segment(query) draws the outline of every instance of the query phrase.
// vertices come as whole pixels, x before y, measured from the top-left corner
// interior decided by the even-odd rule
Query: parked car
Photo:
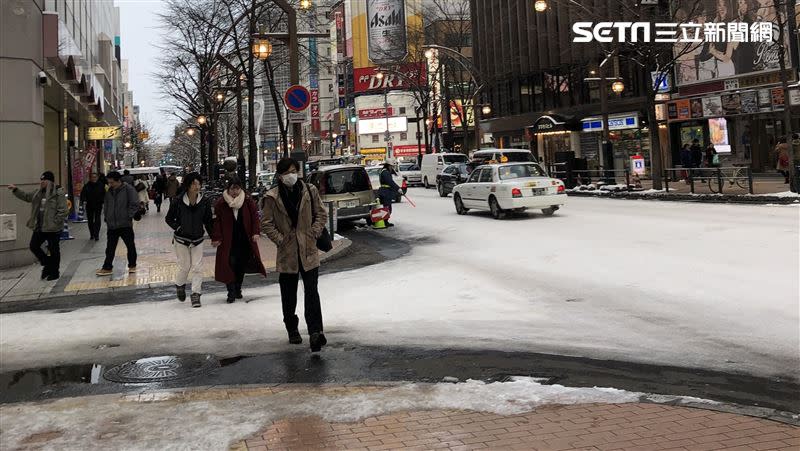
[[[276,174],[273,172],[262,172],[257,175],[258,180],[256,181],[263,183],[266,188],[272,187],[277,181],[275,180]]]
[[[537,162],[532,153],[526,149],[482,149],[473,153],[471,159],[468,164],[470,171],[476,167],[486,164],[499,163],[526,162]]]
[[[435,153],[433,154],[425,154],[422,161],[421,170],[423,181],[423,185],[427,188],[435,186],[436,177],[441,173],[443,169],[449,165],[459,163],[467,163],[468,160],[466,155],[458,153]]]
[[[374,192],[377,197],[378,188],[380,188],[380,174],[383,169],[383,166],[367,167],[366,169]],[[398,174],[393,174],[393,179],[402,189],[402,193],[406,195],[408,188],[407,182],[403,176]],[[398,194],[394,200],[396,202],[402,202],[402,195]]]
[[[480,166],[471,173],[466,183],[457,186],[453,189],[455,209],[458,214],[464,215],[471,209],[490,211],[495,219],[502,219],[510,212],[520,212],[530,209],[540,209],[546,215],[552,215],[567,202],[564,183],[560,180],[549,177],[538,163],[505,163]]]
[[[452,193],[455,186],[464,182],[468,179],[467,165],[464,163],[458,163],[446,167],[441,174],[437,175],[436,184],[440,197],[447,197],[448,194]]]
[[[399,173],[406,179],[408,186],[423,186],[422,178],[422,174],[419,166],[415,163],[400,163],[399,168]]]
[[[338,221],[350,221],[364,219],[369,223],[372,207],[376,204],[375,197],[366,169],[359,165],[336,165],[332,166],[322,166],[316,171],[311,173],[307,181],[318,188],[323,203],[333,203],[336,207]]]

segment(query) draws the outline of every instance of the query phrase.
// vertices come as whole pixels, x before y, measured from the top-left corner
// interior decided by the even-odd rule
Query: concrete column
[[[43,88],[38,81],[38,73],[43,70],[42,41],[42,1],[0,2],[0,94],[0,174],[0,185],[15,184],[25,191],[38,188],[39,178],[44,169],[44,135]],[[25,226],[30,214],[30,206],[17,199],[3,186],[0,190],[0,214],[16,214],[17,240],[0,242],[0,268],[12,267],[31,263],[35,259],[27,249],[31,231]]]

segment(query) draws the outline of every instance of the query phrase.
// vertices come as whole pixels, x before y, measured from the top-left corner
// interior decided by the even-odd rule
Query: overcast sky
[[[167,143],[172,133],[175,119],[161,112],[164,108],[169,108],[170,102],[161,98],[157,84],[153,79],[153,74],[157,69],[155,63],[159,53],[157,46],[160,40],[159,21],[157,15],[164,10],[162,0],[115,0],[120,9],[122,58],[129,60],[129,87],[133,92],[134,104],[140,105],[140,118],[152,128],[151,135],[157,138],[159,142]]]

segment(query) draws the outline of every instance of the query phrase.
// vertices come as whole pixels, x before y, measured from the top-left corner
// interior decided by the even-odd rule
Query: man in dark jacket
[[[389,159],[384,165],[384,167],[379,176],[380,186],[378,192],[378,196],[381,203],[389,212],[391,217],[392,209],[392,203],[402,189],[393,179],[394,167],[394,163],[393,159]],[[392,227],[393,225],[387,219],[385,222],[387,227]]]
[[[133,218],[139,214],[139,205],[137,192],[130,184],[121,182],[122,177],[116,170],[108,173],[109,189],[106,193],[104,201],[105,211],[105,218],[107,229],[107,240],[106,255],[103,267],[96,272],[99,277],[113,274],[113,261],[119,239],[123,240],[127,249],[128,272],[132,273],[136,271],[137,256],[134,238]]]
[[[63,227],[68,212],[67,203],[64,191],[60,186],[55,185],[55,175],[50,171],[45,171],[40,178],[39,190],[29,193],[22,192],[13,184],[7,185],[16,197],[31,204],[31,215],[26,225],[33,231],[29,246],[31,251],[43,266],[41,278],[50,281],[58,279],[60,275],[60,233]],[[41,247],[46,241],[49,255],[44,252]]]
[[[690,150],[691,154],[692,166],[694,168],[698,168],[702,166],[703,155],[703,151],[700,145],[699,139],[694,139],[691,146]]]
[[[159,175],[157,175],[153,184],[153,188],[155,192],[155,197],[154,201],[157,208],[157,212],[160,212],[161,204],[162,206],[163,197],[166,191],[167,181],[166,175],[164,169],[162,168]]]
[[[201,194],[202,178],[198,173],[193,172],[185,176],[183,180],[183,194],[171,200],[169,209],[165,221],[174,231],[173,240],[177,258],[178,268],[175,281],[178,299],[182,302],[186,299],[186,283],[190,275],[192,284],[191,305],[196,308],[201,307],[200,298],[202,291],[203,271],[202,273],[203,245],[205,233],[212,234],[213,220],[210,201]]]
[[[123,176],[121,178],[122,182],[123,182],[132,186],[133,186],[134,182],[134,178],[132,174],[131,176],[129,169],[125,169],[123,172]]]
[[[92,172],[89,182],[84,185],[80,194],[80,201],[86,205],[86,213],[88,221],[88,226],[91,240],[99,241],[99,233],[101,225],[101,216],[103,204],[106,193],[105,187],[98,179],[98,175]]]

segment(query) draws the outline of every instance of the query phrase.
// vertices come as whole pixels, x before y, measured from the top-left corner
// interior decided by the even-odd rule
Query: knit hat
[[[53,172],[49,171],[44,171],[46,172],[43,172],[40,178],[40,180],[48,180],[54,183],[55,181],[55,177]]]

